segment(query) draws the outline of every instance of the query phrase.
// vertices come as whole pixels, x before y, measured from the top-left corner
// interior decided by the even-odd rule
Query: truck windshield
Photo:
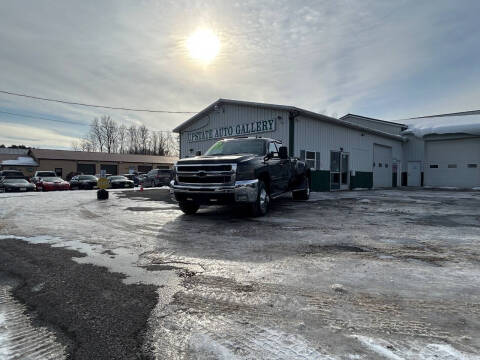
[[[207,156],[225,155],[242,154],[246,154],[265,155],[265,141],[258,139],[237,139],[235,140],[228,140],[218,141],[207,150],[205,154]]]

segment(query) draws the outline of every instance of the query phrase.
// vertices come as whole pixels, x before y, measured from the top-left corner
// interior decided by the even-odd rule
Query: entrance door
[[[417,186],[415,187],[421,186],[421,163],[418,161],[409,161],[408,163],[407,182],[407,186]]]
[[[341,184],[340,188],[343,190],[349,189],[349,154],[345,153],[341,153]]]
[[[338,151],[331,151],[331,155],[330,178],[330,185],[331,190],[345,190],[349,188],[349,183],[350,179],[349,172],[349,154]]]
[[[340,170],[341,164],[340,166],[341,158],[341,152],[335,151],[331,151],[330,162],[330,189],[333,190],[339,190],[341,185],[340,186],[341,181]]]
[[[377,144],[374,144],[373,153],[373,184],[374,188],[391,187],[392,185],[392,148],[390,147]]]

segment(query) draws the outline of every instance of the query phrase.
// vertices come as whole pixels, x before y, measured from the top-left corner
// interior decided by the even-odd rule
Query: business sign
[[[211,129],[201,130],[197,131],[187,132],[188,137],[188,142],[198,142],[216,139],[220,139],[226,137],[252,135],[267,132],[275,131],[276,127],[276,119],[271,119],[267,120],[257,121],[235,125]]]

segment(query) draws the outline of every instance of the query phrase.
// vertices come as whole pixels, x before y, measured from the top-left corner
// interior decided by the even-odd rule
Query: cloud
[[[53,130],[44,129],[40,129],[33,126],[5,123],[0,123],[0,144],[21,144],[32,147],[43,148],[49,147],[54,148],[65,148],[63,149],[71,148],[72,142],[77,138],[63,135]]]
[[[7,90],[60,99],[115,106],[187,111],[199,111],[219,97],[294,105],[331,115],[355,112],[370,116],[398,118],[441,109],[478,108],[478,100],[472,94],[480,76],[477,63],[465,60],[478,58],[480,41],[476,29],[480,2],[466,0],[459,4],[449,1],[421,2],[410,0],[391,2],[378,1],[254,0],[238,2],[228,1],[151,1],[133,2],[117,0],[76,2],[72,1],[27,2],[21,1],[1,2],[0,45],[2,49],[0,80],[1,87]],[[93,118],[108,115],[127,124],[143,123],[155,130],[169,130],[187,119],[190,115],[131,113],[49,103],[0,95],[0,108],[65,118],[82,123],[83,127],[61,127],[58,132],[67,137],[82,136]],[[185,45],[186,37],[200,27],[212,28],[221,38],[220,56],[207,67],[189,58]],[[57,129],[53,123],[35,122],[42,130]]]

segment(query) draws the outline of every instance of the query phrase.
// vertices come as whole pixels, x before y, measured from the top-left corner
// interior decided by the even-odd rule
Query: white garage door
[[[375,188],[384,187],[392,187],[392,148],[382,145],[374,144],[373,159],[373,185]]]
[[[426,141],[425,146],[425,178],[424,182],[426,186],[470,188],[480,186],[480,138],[471,138],[469,139],[443,140],[439,141]]]

